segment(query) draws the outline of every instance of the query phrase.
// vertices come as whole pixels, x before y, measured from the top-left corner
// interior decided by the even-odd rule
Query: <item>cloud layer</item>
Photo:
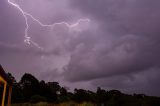
[[[160,24],[159,20],[160,16],[159,9],[160,9],[159,5],[160,1],[156,0],[123,0],[119,1],[113,0],[68,0],[58,1],[54,0],[52,1],[48,0],[24,1],[14,1],[17,3],[26,11],[44,23],[49,24],[62,21],[67,21],[70,25],[82,18],[87,18],[91,21],[82,21],[75,28],[70,28],[63,24],[57,26],[53,28],[42,27],[28,16],[29,26],[29,31],[28,33],[32,40],[39,44],[45,50],[41,50],[31,45],[27,45],[23,43],[24,37],[25,21],[20,12],[14,7],[8,4],[6,0],[1,0],[0,7],[0,51],[0,63],[9,70],[19,79],[24,72],[29,72],[41,79],[48,80],[57,80],[64,85],[67,84],[72,87],[80,87],[92,89],[100,86],[109,89],[119,89],[130,93],[135,92],[142,93],[146,93],[150,95],[160,95],[159,88],[160,82],[159,84],[160,55],[159,30]],[[39,5],[43,8],[38,8],[36,5]]]

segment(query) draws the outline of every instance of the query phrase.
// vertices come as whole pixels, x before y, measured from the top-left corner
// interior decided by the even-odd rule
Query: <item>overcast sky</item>
[[[93,90],[95,90],[98,86],[106,89],[117,89],[127,93],[144,93],[150,95],[155,95],[160,96],[160,28],[160,1],[158,0],[10,0],[14,3],[17,3],[21,9],[31,15],[43,24],[52,24],[60,22],[66,22],[71,25],[77,23],[73,28],[65,24],[59,24],[53,27],[43,27],[29,16],[26,16],[28,21],[29,28],[27,32],[32,41],[38,45],[41,49],[31,43],[30,46],[24,42],[25,36],[26,21],[21,11],[14,6],[8,3],[7,0],[0,0],[0,62],[7,72],[11,72],[19,82],[21,76],[25,73],[31,73],[40,80],[51,81],[58,81],[62,86],[66,86],[72,89],[75,87]]]

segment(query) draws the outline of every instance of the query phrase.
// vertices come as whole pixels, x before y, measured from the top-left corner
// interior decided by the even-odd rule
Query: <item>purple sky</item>
[[[106,89],[117,89],[127,93],[144,93],[150,95],[155,95],[160,96],[160,28],[160,5],[160,0],[10,0],[15,3],[16,3],[26,12],[30,14],[44,24],[53,24],[59,22],[66,22],[71,25],[78,22],[81,19],[87,19],[91,21],[80,21],[75,27],[70,27],[65,24],[60,24],[53,27],[43,27],[30,17],[28,15],[27,18],[29,27],[28,32],[28,36],[43,49],[38,48],[32,44],[29,45],[24,43],[25,37],[25,29],[26,27],[25,20],[21,12],[14,6],[8,3],[7,0],[0,0],[0,62],[7,71],[12,73],[16,78],[18,82],[24,73],[30,73],[37,77],[39,80],[52,81],[58,81],[62,86],[66,86],[72,89],[75,87],[94,90],[99,86]]]

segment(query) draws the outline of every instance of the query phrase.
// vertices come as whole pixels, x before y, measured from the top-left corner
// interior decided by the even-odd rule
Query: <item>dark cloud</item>
[[[143,93],[145,92],[147,94],[152,95],[150,94],[159,96],[159,88],[160,88],[158,80],[159,80],[159,76],[160,72],[159,71],[158,72],[159,68],[158,69],[154,68],[150,69],[145,71],[133,74],[120,75],[112,77],[105,78],[97,80],[95,80],[91,83],[96,86],[101,86],[107,89],[112,89],[114,88],[119,89],[124,92],[131,93],[137,92],[138,93]]]
[[[100,28],[102,28],[113,33],[116,33],[116,37],[118,35],[129,33],[144,34],[151,34],[159,32],[157,28],[160,24],[158,20],[160,16],[159,9],[159,5],[158,5],[160,2],[157,0],[153,1],[149,0],[140,0],[142,1],[134,0],[124,0],[120,1],[112,0],[102,0],[94,1],[94,2],[90,0],[80,0],[82,1],[76,0],[72,0],[71,5],[72,6],[87,15],[88,15],[95,20],[100,22],[100,26],[103,26]]]
[[[62,21],[66,21],[71,24],[82,18],[89,18],[91,22],[80,22],[78,26],[70,28],[62,24],[52,28],[50,27],[42,27],[30,17],[28,16],[28,22],[29,28],[28,33],[32,40],[44,49],[40,49],[32,45],[27,45],[23,42],[24,38],[25,22],[24,18],[19,10],[13,6],[8,4],[6,0],[1,0],[0,7],[0,51],[0,63],[9,70],[19,79],[22,74],[26,72],[29,72],[41,79],[52,80],[58,80],[62,83],[81,87],[82,86],[93,90],[93,87],[100,86],[110,89],[120,89],[127,92],[138,92],[147,93],[151,95],[160,95],[159,90],[159,77],[160,61],[159,59],[160,55],[159,30],[160,24],[159,17],[160,19],[159,5],[160,1],[156,0],[123,0],[119,1],[115,0],[64,0],[60,1],[54,0],[39,0],[15,1],[26,11],[41,21],[42,23],[51,24]],[[37,4],[40,8],[37,8]]]
[[[72,82],[83,81],[89,81],[94,82],[95,79],[97,79],[99,83],[112,83],[112,81],[107,81],[105,80],[102,82],[98,79],[114,77],[117,76],[118,79],[121,79],[121,76],[138,74],[138,73],[143,72],[144,75],[140,74],[138,75],[143,77],[148,80],[147,74],[146,76],[147,70],[154,69],[149,72],[155,77],[154,83],[158,83],[158,79],[155,78],[157,73],[159,69],[160,64],[159,57],[160,52],[159,47],[160,47],[159,38],[160,40],[159,33],[160,35],[159,28],[160,25],[159,20],[160,15],[159,10],[160,9],[158,5],[160,3],[158,0],[154,1],[148,0],[140,0],[142,1],[134,0],[135,1],[129,0],[118,1],[114,0],[101,0],[97,1],[89,0],[71,0],[71,6],[92,19],[92,23],[97,23],[98,27],[95,33],[84,33],[86,38],[77,45],[76,51],[71,54],[71,60],[65,68],[64,76],[68,80]],[[141,81],[141,86],[146,85],[141,90],[145,92],[151,91],[157,88],[156,84],[152,85],[145,80],[142,80],[135,77],[133,80],[135,81],[133,85],[130,90],[135,88],[139,86],[139,81]],[[114,88],[121,88],[117,86],[120,86],[128,89],[129,84],[124,84],[123,79],[126,81],[126,79],[122,77],[122,82],[118,83],[114,83],[106,86]],[[92,42],[93,36],[96,36],[94,42]],[[148,91],[145,89],[150,88]],[[159,92],[156,89],[155,92]],[[88,46],[91,44],[93,46]],[[153,92],[150,92],[151,95]]]
[[[133,73],[140,71],[143,71],[156,66],[159,66],[159,59],[156,57],[159,56],[159,52],[158,48],[159,48],[158,42],[153,42],[155,43],[148,41],[149,40],[144,41],[145,38],[137,37],[136,39],[136,35],[127,35],[125,36],[124,36],[115,43],[108,49],[108,48],[103,47],[102,50],[98,50],[99,48],[100,47],[96,48],[97,44],[99,45],[98,43],[94,44],[94,46],[89,48],[87,45],[83,44],[78,48],[77,52],[73,53],[71,57],[71,60],[69,64],[66,68],[66,78],[70,79],[71,81],[84,80],[90,80],[95,78],[99,78],[116,75],[118,74]]]

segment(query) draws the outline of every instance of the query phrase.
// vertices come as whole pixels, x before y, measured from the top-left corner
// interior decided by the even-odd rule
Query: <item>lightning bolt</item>
[[[29,27],[30,27],[28,23],[28,17],[29,17],[34,21],[38,23],[41,27],[49,27],[53,28],[57,26],[58,25],[65,25],[69,28],[73,28],[79,25],[79,23],[85,21],[86,22],[90,22],[90,19],[79,19],[76,23],[72,24],[70,24],[66,22],[62,22],[51,24],[44,24],[40,21],[37,19],[32,15],[24,11],[23,10],[19,5],[15,3],[10,0],[7,0],[9,4],[15,7],[21,12],[23,17],[24,17],[26,26],[25,29],[24,35],[25,33],[24,38],[24,43],[28,44],[28,45],[32,44],[38,48],[42,50],[45,49],[40,46],[39,45],[39,44],[31,40],[31,38],[28,34]]]

